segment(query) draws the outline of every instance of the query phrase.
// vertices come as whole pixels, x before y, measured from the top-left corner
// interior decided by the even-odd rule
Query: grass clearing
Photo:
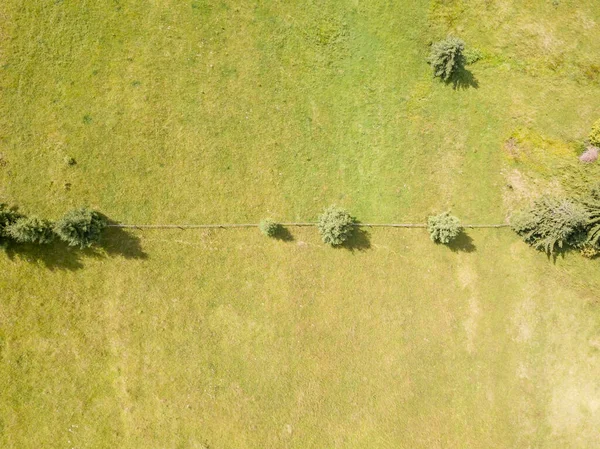
[[[197,223],[314,220],[326,205],[337,203],[365,222],[423,221],[427,215],[449,209],[465,222],[499,222],[531,192],[549,185],[568,190],[596,177],[596,167],[578,167],[574,143],[582,140],[600,114],[600,84],[592,65],[600,40],[600,13],[586,2],[421,2],[234,2],[222,1],[8,2],[1,3],[0,64],[0,199],[21,205],[25,212],[56,218],[68,209],[86,203],[125,223]],[[269,240],[255,230],[126,232],[110,229],[100,250],[75,252],[55,244],[47,252],[32,248],[0,255],[0,441],[1,447],[228,447],[587,448],[595,444],[600,423],[598,263],[572,254],[553,262],[527,247],[508,230],[472,230],[454,251],[431,243],[425,229],[370,230],[361,250],[331,249],[322,244],[315,229],[291,229],[294,241]],[[449,86],[432,79],[425,59],[429,42],[454,32],[485,56],[468,68],[477,85]],[[528,158],[518,162],[506,155],[505,143],[516,135]],[[506,191],[517,179],[526,188]]]

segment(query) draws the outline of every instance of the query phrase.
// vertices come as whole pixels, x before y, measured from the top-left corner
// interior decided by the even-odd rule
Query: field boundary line
[[[246,228],[259,227],[259,223],[235,223],[213,224],[131,224],[114,223],[106,225],[109,227],[118,228],[143,229],[216,229],[239,228]],[[397,228],[427,228],[427,223],[354,223],[353,226],[358,227],[374,227]],[[502,224],[465,224],[461,226],[464,228],[470,229],[481,228],[509,228],[509,224],[504,223]],[[286,227],[315,227],[319,224],[315,222],[283,222],[279,225]]]

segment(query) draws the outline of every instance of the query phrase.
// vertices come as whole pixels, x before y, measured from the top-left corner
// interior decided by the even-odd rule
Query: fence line
[[[117,223],[113,224],[109,224],[108,227],[120,228],[143,229],[215,229],[238,228],[245,228],[258,227],[259,223],[245,223],[237,224],[233,223],[225,224],[134,224],[126,224]],[[375,227],[398,228],[427,228],[427,224],[423,223],[354,223],[353,226],[360,227]],[[479,228],[506,228],[510,226],[509,224],[465,224],[461,227],[470,229]],[[287,223],[278,223],[282,226],[287,227],[312,227],[317,226],[317,222],[289,222]]]

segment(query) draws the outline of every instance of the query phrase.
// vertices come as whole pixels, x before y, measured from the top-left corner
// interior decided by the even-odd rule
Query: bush
[[[600,120],[598,120],[593,124],[592,129],[589,135],[589,140],[591,144],[592,145],[597,147],[600,146]]]
[[[79,246],[82,248],[88,247],[95,243],[99,240],[102,231],[107,225],[106,219],[99,213],[84,207],[84,208],[75,209],[68,212],[59,220],[55,224],[54,231],[59,238],[71,246]]]
[[[323,242],[332,246],[338,246],[344,243],[352,234],[354,230],[354,225],[356,221],[346,210],[334,206],[330,206],[320,215],[318,223],[318,228],[322,238]]]
[[[589,195],[582,198],[581,203],[586,211],[586,228],[587,236],[586,243],[591,247],[600,248],[600,183],[591,189]]]
[[[465,64],[468,65],[473,64],[481,60],[484,56],[482,52],[480,50],[476,49],[465,49],[464,54],[465,60]]]
[[[525,242],[536,248],[551,255],[555,250],[556,246],[561,249],[567,246],[578,246],[585,234],[585,229],[588,222],[588,216],[585,208],[571,199],[563,199],[546,196],[535,201],[533,207],[519,212],[512,217],[511,222],[512,229],[523,238]]]
[[[27,243],[46,244],[52,242],[55,235],[54,235],[51,221],[40,219],[36,217],[21,217],[14,222],[14,223],[7,227],[7,235],[18,243]]]
[[[13,208],[8,207],[8,205],[0,203],[0,238],[10,238],[10,235],[8,233],[8,228],[23,216],[20,214]]]
[[[465,49],[465,45],[463,41],[455,37],[449,37],[432,45],[430,54],[427,60],[432,67],[433,71],[435,77],[440,77],[445,81],[450,80],[455,73],[463,68],[466,62],[464,54]]]
[[[448,212],[444,212],[438,215],[428,217],[428,229],[431,240],[437,243],[447,244],[454,240],[463,230],[459,219]]]
[[[270,219],[263,219],[259,224],[259,229],[261,233],[268,237],[273,237],[276,235],[280,228],[280,224]]]

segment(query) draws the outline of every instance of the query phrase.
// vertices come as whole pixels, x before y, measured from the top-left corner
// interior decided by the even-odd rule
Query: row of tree
[[[58,239],[66,243],[70,246],[88,247],[99,241],[102,231],[108,224],[105,216],[98,212],[85,207],[70,210],[62,217],[55,222],[35,216],[27,216],[19,212],[18,209],[9,207],[5,204],[0,204],[0,240],[8,240],[17,243],[48,244]],[[318,218],[317,226],[324,243],[333,246],[343,245],[352,235],[358,224],[357,220],[345,209],[335,206],[330,206]],[[428,218],[428,229],[432,240],[437,243],[447,244],[456,238],[463,230],[459,219],[446,212]],[[259,224],[259,229],[265,236],[275,237],[282,231],[282,225],[270,219],[264,219]]]
[[[356,219],[346,210],[334,205],[326,209],[318,218],[317,226],[323,242],[331,246],[340,246],[350,239],[356,228],[359,224]],[[450,243],[455,239],[463,232],[463,228],[459,219],[448,212],[445,212],[428,218],[427,226],[431,239],[436,243],[446,244]],[[260,222],[259,227],[260,231],[265,235],[269,237],[276,237],[281,232],[282,228],[281,224],[271,219],[265,219]]]
[[[563,249],[579,249],[582,255],[591,258],[600,255],[600,183],[579,197],[563,198],[544,196],[535,200],[531,207],[519,211],[511,217],[510,224],[512,229],[533,247],[551,254]],[[319,216],[317,224],[323,243],[333,246],[343,245],[352,235],[359,223],[347,210],[332,205]],[[432,242],[443,244],[451,244],[464,230],[460,220],[448,212],[428,217],[427,228]],[[264,235],[274,237],[282,230],[282,225],[270,219],[261,220],[259,228]]]
[[[559,250],[570,248],[579,249],[584,256],[591,257],[600,256],[600,184],[579,197],[563,198],[544,196],[536,200],[533,205],[514,214],[510,222],[512,229],[533,247],[551,254]],[[58,239],[70,245],[85,248],[99,241],[102,231],[108,224],[105,216],[98,212],[85,207],[70,210],[62,217],[54,222],[34,216],[26,216],[4,204],[0,204],[0,240],[9,240],[17,243],[46,244]],[[349,240],[359,224],[356,219],[345,209],[335,206],[330,206],[318,218],[317,227],[324,243],[334,247],[342,245]],[[428,217],[427,228],[433,242],[443,244],[448,244],[455,240],[464,230],[460,220],[448,212],[444,212],[438,215]],[[270,218],[260,221],[259,228],[265,236],[276,237],[281,231],[283,226]]]
[[[55,222],[34,216],[26,216],[14,208],[9,207],[5,204],[0,204],[0,240],[18,243],[49,244],[57,238],[71,246],[88,247],[95,243],[99,240],[102,230],[107,226],[107,219],[101,214],[86,207],[79,208],[68,211],[65,215]]]

